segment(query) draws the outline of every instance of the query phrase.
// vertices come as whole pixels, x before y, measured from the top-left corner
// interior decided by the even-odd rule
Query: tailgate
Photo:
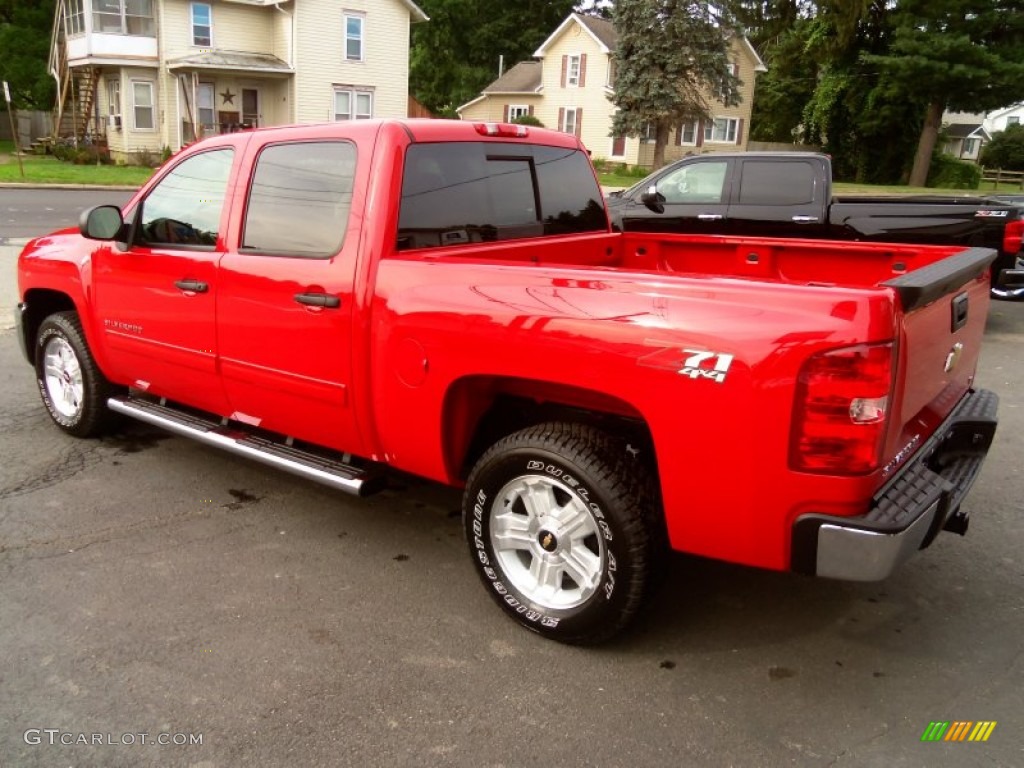
[[[887,475],[916,451],[950,413],[973,384],[989,307],[988,269],[998,254],[992,249],[970,248],[881,284],[896,290],[902,310],[898,330],[899,357],[892,413],[894,417],[885,446],[883,461]]]

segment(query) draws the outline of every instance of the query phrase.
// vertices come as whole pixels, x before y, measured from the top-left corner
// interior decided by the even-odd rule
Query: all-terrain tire
[[[106,407],[107,399],[118,391],[104,376],[98,367],[88,347],[77,313],[66,311],[50,315],[41,324],[35,342],[35,366],[38,386],[44,405],[56,425],[67,433],[77,437],[91,437],[102,433],[115,423],[117,417]]]
[[[482,455],[469,476],[463,502],[463,520],[469,546],[478,574],[492,597],[506,613],[525,627],[558,641],[581,644],[605,641],[624,629],[633,619],[653,587],[667,554],[656,485],[650,469],[627,451],[624,443],[589,425],[555,422],[531,427],[502,438]]]

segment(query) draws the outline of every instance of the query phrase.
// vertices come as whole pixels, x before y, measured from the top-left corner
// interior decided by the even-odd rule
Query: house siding
[[[612,147],[611,118],[614,108],[609,100],[610,92],[605,88],[610,60],[593,37],[574,21],[565,31],[545,52],[542,71],[542,102],[534,114],[548,127],[559,129],[559,110],[583,109],[579,135],[582,142],[597,158],[610,156]],[[585,72],[581,73],[584,86],[563,85],[563,56],[586,56]],[[627,140],[627,157],[630,152],[630,141],[636,146],[636,140]]]
[[[407,112],[410,14],[408,8],[399,2],[375,2],[368,0],[302,0],[296,4],[296,35],[300,43],[297,47],[295,85],[296,121],[301,122],[318,122],[333,119],[333,84],[373,88],[373,117],[405,117]],[[364,14],[364,61],[345,61],[343,14],[346,10]]]

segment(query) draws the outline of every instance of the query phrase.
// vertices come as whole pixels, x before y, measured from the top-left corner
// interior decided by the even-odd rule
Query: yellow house
[[[508,121],[524,114],[532,114],[547,127],[578,135],[594,157],[636,165],[651,165],[654,147],[653,136],[636,138],[611,136],[612,118],[616,108],[611,101],[615,79],[613,55],[618,37],[612,23],[604,19],[572,13],[534,53],[536,60],[517,64],[482,91],[480,96],[456,109],[462,120]],[[731,55],[734,72],[742,82],[739,106],[727,107],[717,100],[712,100],[713,119],[677,126],[666,150],[666,159],[671,161],[687,154],[709,151],[738,151],[746,149],[756,77],[767,68],[745,37],[731,39]]]
[[[176,149],[202,136],[254,127],[302,122],[406,116],[408,107],[409,25],[427,20],[427,15],[411,0],[69,0],[58,0],[49,69],[58,82],[57,133],[106,143],[115,158]]]

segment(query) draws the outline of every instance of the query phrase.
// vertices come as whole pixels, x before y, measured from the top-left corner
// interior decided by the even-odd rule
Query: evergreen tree
[[[618,43],[614,56],[616,71],[615,90],[611,100],[618,109],[614,117],[612,130],[615,135],[639,136],[652,127],[655,135],[654,168],[662,167],[671,128],[683,122],[711,118],[710,98],[713,93],[727,105],[737,105],[739,80],[730,72],[729,37],[737,32],[726,2],[713,3],[700,0],[615,0],[613,19],[618,35]]]
[[[898,0],[893,16],[895,31],[887,53],[865,55],[865,60],[879,71],[882,84],[923,105],[923,119],[909,182],[913,186],[924,186],[944,112],[947,108],[957,111],[987,111],[1019,100],[1024,79],[1024,17],[1019,0]]]

